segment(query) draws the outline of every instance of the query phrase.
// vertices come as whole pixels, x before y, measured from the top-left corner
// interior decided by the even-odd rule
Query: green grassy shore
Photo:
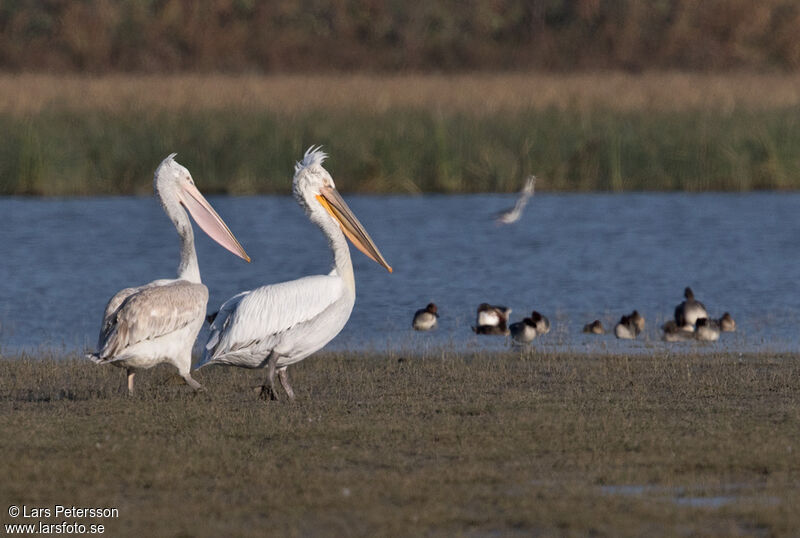
[[[735,191],[800,189],[800,78],[792,75],[690,75],[675,73],[632,75],[611,73],[590,75],[318,76],[284,76],[64,77],[40,75],[0,76],[0,194],[51,195],[150,194],[152,171],[166,154],[176,150],[205,192],[238,194],[287,193],[293,164],[310,144],[323,144],[331,156],[330,165],[341,189],[368,193],[473,192],[514,192],[526,175],[533,173],[540,177],[539,191],[625,191],[636,190]]]
[[[185,385],[173,383],[169,367],[140,374],[135,397],[123,396],[123,371],[78,359],[0,358],[0,499],[4,504],[0,522],[24,522],[6,515],[8,505],[43,507],[57,505],[118,507],[118,519],[80,520],[83,524],[103,523],[109,536],[415,535],[668,536],[792,536],[800,527],[800,357],[794,355],[676,354],[660,351],[646,357],[508,353],[467,355],[448,352],[423,356],[324,353],[291,369],[298,401],[259,402],[251,388],[262,380],[263,372],[216,368],[197,373],[208,392],[195,395]]]

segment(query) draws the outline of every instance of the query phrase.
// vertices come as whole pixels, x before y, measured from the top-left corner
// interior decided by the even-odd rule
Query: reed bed
[[[800,122],[800,77],[784,75],[689,75],[676,73],[635,75],[613,73],[588,75],[343,76],[207,76],[143,77],[113,76],[94,78],[38,75],[0,76],[0,194],[69,195],[149,193],[152,170],[165,155],[176,150],[206,191],[231,194],[287,193],[292,165],[310,144],[323,144],[332,155],[331,166],[342,189],[370,193],[387,193],[515,191],[526,174],[538,174],[540,191],[718,190],[793,189],[800,187]]]
[[[17,357],[0,359],[1,495],[6,505],[46,506],[55,504],[117,507],[121,517],[104,521],[109,535],[257,536],[262,535],[569,535],[626,536],[687,534],[693,536],[792,535],[799,526],[800,364],[796,355],[684,354],[654,352],[652,356],[489,353],[461,354],[443,350],[416,356],[398,354],[324,353],[291,369],[298,401],[259,402],[251,389],[265,373],[221,368],[199,371],[197,377],[209,390],[196,396],[184,385],[174,383],[171,369],[162,366],[139,375],[135,397],[123,396],[124,372],[75,359]],[[2,524],[11,521],[3,509]]]
[[[611,71],[594,73],[419,74],[231,75],[218,74],[138,75],[104,75],[0,74],[0,113],[23,116],[39,113],[49,108],[79,111],[98,110],[113,114],[132,110],[162,112],[181,110],[222,110],[267,111],[284,114],[297,114],[312,109],[335,111],[345,109],[375,114],[394,109],[418,109],[443,113],[493,114],[499,112],[554,109],[564,110],[601,108],[621,112],[679,111],[705,109],[728,113],[740,110],[760,110],[800,106],[800,74],[760,73],[714,74],[710,73],[658,72],[638,74]]]

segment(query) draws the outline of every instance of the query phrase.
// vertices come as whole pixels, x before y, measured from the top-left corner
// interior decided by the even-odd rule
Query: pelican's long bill
[[[316,198],[319,202],[339,223],[346,237],[365,255],[385,268],[391,273],[393,269],[385,260],[367,232],[337,191],[329,187],[323,187]]]
[[[222,246],[234,254],[249,262],[250,258],[228,227],[214,209],[193,184],[184,184],[180,193],[180,199],[195,221],[205,233]]]

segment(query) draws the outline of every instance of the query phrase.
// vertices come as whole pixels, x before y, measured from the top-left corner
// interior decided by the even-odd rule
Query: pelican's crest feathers
[[[322,146],[315,147],[312,145],[306,151],[302,162],[297,162],[295,166],[295,174],[304,168],[309,168],[315,166],[321,166],[322,164],[328,156],[325,152],[321,151]]]

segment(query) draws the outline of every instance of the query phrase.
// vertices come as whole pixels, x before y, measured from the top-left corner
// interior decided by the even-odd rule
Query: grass
[[[310,144],[323,144],[331,154],[330,166],[340,188],[351,191],[385,193],[517,191],[526,174],[538,174],[540,191],[723,190],[800,189],[800,97],[797,76],[743,75],[709,76],[670,74],[636,76],[612,74],[600,75],[397,76],[261,77],[124,77],[82,78],[33,75],[0,78],[0,194],[52,195],[149,194],[153,170],[165,155],[175,150],[206,192],[239,194],[288,193],[292,165]]]
[[[31,506],[73,505],[119,507],[120,518],[103,521],[111,535],[207,536],[228,535],[577,535],[617,536],[690,534],[695,536],[792,535],[800,526],[800,459],[800,364],[796,355],[673,355],[658,351],[651,357],[489,354],[462,355],[445,351],[422,357],[339,353],[319,355],[291,369],[298,401],[258,402],[250,387],[259,383],[264,373],[220,368],[197,373],[209,392],[194,396],[185,386],[168,383],[171,372],[163,367],[141,374],[134,398],[122,396],[123,371],[77,359],[8,358],[0,360],[0,399],[2,502]]]

